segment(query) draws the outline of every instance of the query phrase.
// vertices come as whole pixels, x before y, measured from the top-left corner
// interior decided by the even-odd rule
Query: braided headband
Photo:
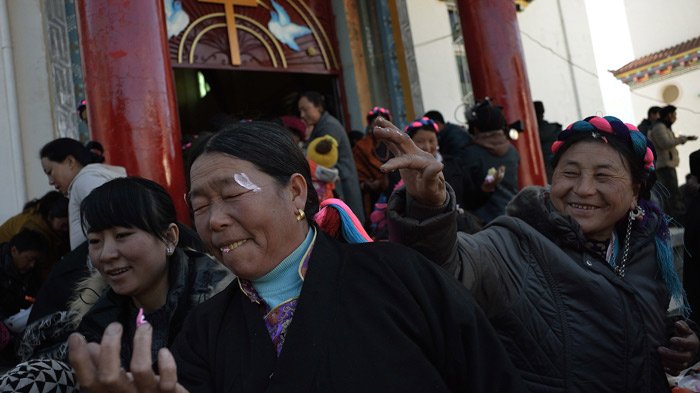
[[[391,113],[388,109],[381,107],[375,106],[368,112],[366,118],[369,119],[375,118],[379,116],[381,116],[387,119],[387,120],[391,120]]]
[[[608,142],[605,135],[615,135],[628,143],[630,143],[635,155],[638,159],[643,160],[645,170],[651,172],[655,170],[654,161],[655,158],[653,144],[633,125],[628,123],[624,123],[616,117],[610,116],[600,117],[592,116],[582,120],[577,121],[569,125],[566,129],[559,133],[557,140],[552,145],[552,153],[556,153],[570,136],[585,133],[590,133],[594,138],[603,140],[606,144]]]
[[[438,126],[434,121],[427,117],[422,117],[415,120],[405,127],[404,131],[409,134],[411,134],[421,129],[428,128],[432,128],[436,134],[440,131],[439,130]]]

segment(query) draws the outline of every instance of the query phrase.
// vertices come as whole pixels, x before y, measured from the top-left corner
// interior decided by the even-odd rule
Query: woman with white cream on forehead
[[[117,324],[104,336],[100,346],[87,346],[77,337],[71,337],[71,360],[82,387],[88,391],[155,392],[327,391],[350,392],[364,391],[501,392],[522,391],[522,385],[490,325],[464,288],[417,253],[398,245],[386,243],[346,244],[323,233],[312,219],[319,209],[306,158],[278,125],[250,122],[219,133],[194,148],[189,197],[197,231],[211,253],[239,277],[227,289],[192,312],[170,352],[162,349],[158,356],[159,376],[151,370],[151,355],[147,350],[135,351],[131,363],[132,375],[124,374],[114,361],[121,337]],[[133,348],[149,346],[152,330],[147,324],[137,329]],[[342,224],[345,232],[356,228],[347,221]],[[99,360],[86,355],[91,351],[100,351]]]

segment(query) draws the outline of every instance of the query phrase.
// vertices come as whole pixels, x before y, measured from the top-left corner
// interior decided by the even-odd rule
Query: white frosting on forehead
[[[234,181],[240,185],[241,187],[245,188],[254,192],[256,192],[260,191],[260,187],[253,183],[245,173],[237,173],[233,175]]]

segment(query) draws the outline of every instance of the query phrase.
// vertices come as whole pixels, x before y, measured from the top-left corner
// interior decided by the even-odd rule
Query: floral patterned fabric
[[[247,280],[239,278],[239,285],[242,292],[249,298],[251,302],[258,304],[263,317],[266,328],[275,347],[278,357],[281,352],[289,325],[291,325],[292,319],[298,303],[298,296],[285,301],[272,309],[266,303],[258,293],[251,282]],[[306,274],[313,244],[311,244],[305,254],[300,263],[298,271],[302,281]]]

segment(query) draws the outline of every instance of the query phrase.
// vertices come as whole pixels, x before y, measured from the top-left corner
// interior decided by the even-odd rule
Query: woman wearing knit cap
[[[648,198],[655,180],[653,148],[641,132],[614,117],[588,117],[574,123],[561,133],[553,146],[553,179],[551,188],[527,187],[508,204],[507,215],[498,218],[475,236],[456,232],[454,196],[440,172],[441,165],[419,149],[388,122],[379,122],[374,132],[389,143],[396,157],[385,164],[383,170],[400,170],[407,189],[392,196],[390,238],[412,246],[449,271],[468,288],[485,311],[530,390],[538,392],[656,392],[669,391],[665,372],[676,373],[692,364],[697,354],[698,338],[683,320],[687,312],[685,297],[674,267],[665,216]],[[678,315],[675,319],[666,314],[672,299]]]
[[[193,149],[188,198],[198,234],[214,256],[238,277],[226,290],[192,310],[170,352],[163,348],[158,355],[159,376],[153,373],[150,349],[152,327],[149,322],[136,329],[129,375],[119,367],[119,346],[123,330],[118,324],[109,325],[100,345],[86,343],[76,334],[70,338],[70,358],[82,388],[90,392],[309,392],[522,392],[524,387],[491,326],[464,287],[412,249],[385,242],[350,244],[367,238],[343,235],[344,243],[324,233],[314,222],[320,204],[311,183],[307,160],[279,125],[251,121],[217,133]],[[343,233],[359,228],[346,206],[341,211]]]

